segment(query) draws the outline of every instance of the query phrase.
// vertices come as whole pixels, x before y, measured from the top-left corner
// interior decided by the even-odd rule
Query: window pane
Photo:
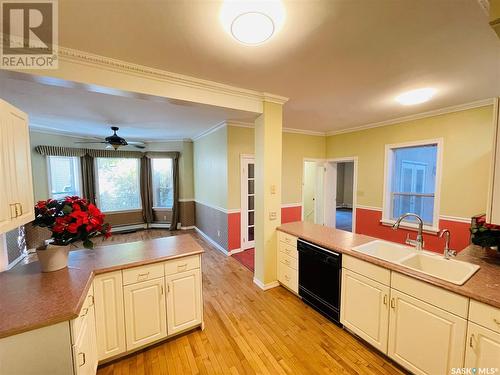
[[[248,210],[254,210],[254,196],[248,196]]]
[[[437,157],[437,144],[430,144],[421,146],[397,148],[393,149],[392,182],[391,191],[392,201],[391,218],[395,219],[405,213],[415,213],[422,217],[425,223],[431,225],[433,224],[434,195],[435,193]]]
[[[99,201],[98,201],[100,209],[105,212],[137,209],[141,209],[139,174],[139,159],[111,158],[97,158],[97,166]]]
[[[172,208],[173,204],[173,180],[172,159],[152,159],[153,199],[153,206],[160,208]]]
[[[248,241],[253,241],[254,239],[254,227],[249,227],[248,230]]]
[[[254,164],[248,164],[248,178],[254,178]]]
[[[254,194],[254,180],[248,180],[248,194]]]
[[[50,187],[51,189],[50,194],[53,199],[59,199],[68,196],[81,196],[80,183],[80,178],[79,157],[69,157],[49,156],[48,158],[50,175],[49,177],[50,181]]]

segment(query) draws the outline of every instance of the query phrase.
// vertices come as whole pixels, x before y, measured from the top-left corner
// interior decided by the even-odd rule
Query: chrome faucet
[[[424,245],[423,236],[423,227],[424,223],[421,217],[418,215],[414,213],[405,213],[399,217],[393,225],[391,229],[396,230],[399,228],[401,221],[408,217],[415,217],[418,221],[418,231],[417,235],[416,240],[414,240],[410,239],[408,234],[406,241],[405,240],[406,244],[413,246],[415,246],[416,250],[422,250]]]
[[[439,234],[439,238],[445,237],[445,245],[444,249],[443,254],[444,259],[450,259],[451,256],[456,256],[457,252],[449,248],[450,238],[450,231],[447,229],[443,229]]]

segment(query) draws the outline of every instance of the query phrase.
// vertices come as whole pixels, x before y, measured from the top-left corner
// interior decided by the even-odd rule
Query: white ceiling
[[[30,128],[65,134],[101,138],[111,135],[110,125],[120,126],[119,135],[129,140],[148,141],[192,139],[224,121],[233,120],[246,122],[255,120],[256,114],[206,105],[170,100],[157,97],[140,95],[114,90],[104,90],[98,87],[50,79],[33,77],[25,74],[0,71],[0,97],[16,106],[30,115]]]
[[[287,16],[283,29],[269,42],[256,48],[240,45],[224,32],[217,18],[221,1],[117,0],[90,1],[86,0],[67,0],[59,3],[60,45],[174,72],[286,96],[291,99],[285,106],[285,127],[321,131],[335,131],[493,97],[500,94],[500,42],[488,24],[488,20],[476,0],[285,0]],[[401,106],[393,100],[401,92],[427,86],[438,88],[437,96],[430,102],[414,106]],[[112,111],[92,115],[111,121],[116,115],[119,122],[137,122],[139,118],[129,119]],[[162,113],[167,118],[171,114],[166,110]]]

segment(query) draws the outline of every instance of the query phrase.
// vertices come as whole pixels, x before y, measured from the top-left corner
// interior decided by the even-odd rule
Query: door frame
[[[325,159],[317,158],[303,158],[302,161],[302,171],[301,192],[301,221],[304,221],[305,217],[305,188],[304,190],[305,182],[305,162],[310,162],[321,163],[325,164]],[[325,189],[323,192],[324,197],[324,193]],[[325,186],[323,186],[324,190]]]
[[[255,246],[255,241],[244,241],[244,237],[247,231],[248,223],[248,193],[247,174],[244,169],[249,161],[253,161],[255,167],[255,154],[240,154],[240,223],[241,227],[240,232],[240,250],[243,251],[251,248]],[[254,211],[256,203],[254,198]],[[254,217],[254,229],[255,227],[255,215]],[[254,170],[254,179],[255,177],[255,168]]]
[[[329,158],[325,160],[327,171],[325,181],[325,191],[328,191],[329,188],[337,188],[337,164],[344,162],[353,162],[353,188],[352,219],[352,233],[356,233],[356,219],[357,197],[358,175],[358,156],[351,156],[349,157],[333,158]],[[326,212],[333,207],[336,214],[336,204],[332,205],[333,201],[328,203],[328,199],[325,199],[325,207],[324,211]],[[328,178],[328,168],[335,168],[334,178],[332,179]],[[325,223],[328,227],[330,223],[326,222]],[[334,219],[334,224],[336,224]]]

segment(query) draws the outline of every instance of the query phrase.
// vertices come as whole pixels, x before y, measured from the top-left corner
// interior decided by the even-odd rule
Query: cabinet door
[[[4,101],[0,100],[0,176],[2,183],[0,187],[0,232],[11,230],[21,225],[33,220],[33,191],[31,177],[31,169],[28,124],[28,118],[26,114]],[[26,214],[22,213],[24,208]],[[31,194],[27,200],[28,194]]]
[[[92,341],[94,337],[92,330],[94,328],[92,323],[93,317],[87,314],[82,324],[80,335],[73,347],[74,355],[73,353],[74,363],[75,375],[96,375],[96,364],[94,360],[94,344]]]
[[[166,319],[166,304],[164,292],[165,278],[160,278],[124,286],[124,292],[125,318],[126,326],[126,336],[127,350],[131,350],[152,342],[156,341],[167,336]]]
[[[94,280],[94,291],[97,345],[98,360],[103,360],[120,354],[126,351],[125,336],[124,307],[123,296],[122,275],[121,271],[117,271],[96,276]]]
[[[168,333],[171,335],[197,325],[201,324],[202,314],[201,279],[200,269],[197,269],[172,275],[167,277],[167,311]]]
[[[395,290],[391,289],[388,355],[397,362],[415,374],[431,374],[439,375],[451,373],[451,368],[463,368],[466,334],[466,320],[422,301]]]
[[[353,272],[343,268],[342,281],[341,306],[341,322],[346,327],[375,347],[383,353],[387,353],[388,330],[389,316],[389,308],[388,304],[389,300],[390,288],[384,285]]]
[[[500,369],[500,334],[497,333],[473,323],[469,321],[468,326],[468,334],[466,354],[465,365],[466,368],[493,368]]]

